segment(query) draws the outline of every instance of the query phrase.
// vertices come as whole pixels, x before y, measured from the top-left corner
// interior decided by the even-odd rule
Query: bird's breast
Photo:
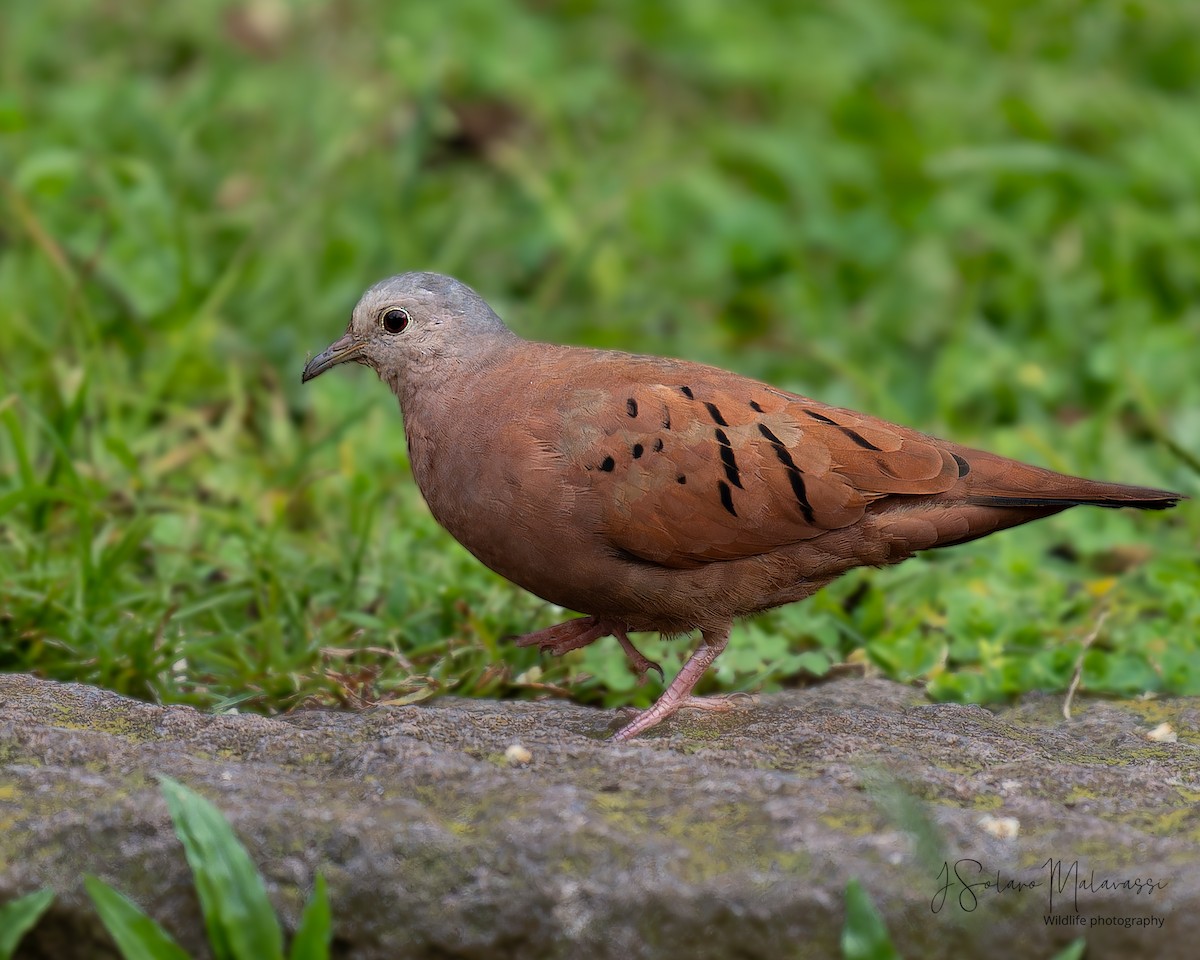
[[[484,416],[490,400],[485,396],[469,404],[444,403],[435,411],[427,408],[405,409],[405,427],[413,476],[434,518],[458,541],[489,568],[539,596],[566,607],[589,612],[586,605],[616,579],[607,566],[612,561],[597,535],[598,510],[585,489],[571,479],[571,469],[554,445],[543,440],[547,425],[528,415]]]

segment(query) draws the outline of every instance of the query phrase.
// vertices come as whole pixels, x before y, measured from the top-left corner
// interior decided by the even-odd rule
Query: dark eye
[[[382,316],[381,320],[383,329],[390,334],[397,334],[403,331],[409,323],[410,317],[406,310],[398,308],[394,308],[386,311]]]

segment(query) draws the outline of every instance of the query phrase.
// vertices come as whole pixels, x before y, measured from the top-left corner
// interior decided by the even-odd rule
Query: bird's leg
[[[583,647],[607,635],[614,635],[631,662],[641,683],[649,669],[655,669],[662,678],[663,674],[661,666],[643,655],[628,638],[624,624],[612,620],[591,616],[565,622],[518,638],[515,642],[517,646],[538,646],[540,650],[558,656]]]
[[[628,741],[654,726],[683,707],[700,707],[706,709],[728,710],[734,708],[728,699],[711,700],[692,696],[692,692],[703,675],[728,644],[730,626],[726,625],[717,630],[704,630],[701,645],[696,649],[675,678],[656,702],[615,733],[611,739],[618,741]]]
[[[660,664],[644,656],[629,639],[625,628],[620,625],[613,625],[612,632],[625,652],[638,676],[638,684],[644,683],[647,672],[652,669],[658,673],[661,681],[666,678]]]

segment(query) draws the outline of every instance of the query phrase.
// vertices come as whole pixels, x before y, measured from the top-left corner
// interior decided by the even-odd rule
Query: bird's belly
[[[594,533],[594,516],[567,489],[547,490],[539,487],[538,497],[478,488],[475,494],[489,506],[487,510],[458,511],[452,505],[462,499],[451,495],[444,504],[434,489],[425,495],[435,517],[455,539],[491,570],[546,601],[580,613],[619,617],[634,628],[679,632],[775,605],[767,599],[785,589],[806,596],[812,589],[798,566],[784,555],[707,564],[691,569],[668,568],[620,554]]]
[[[486,520],[434,515],[453,537],[487,567],[536,596],[565,608],[587,613],[615,612],[629,606],[618,581],[605,569],[607,564],[574,538],[563,535],[564,528],[550,516],[529,516],[523,511],[506,512],[494,507]]]

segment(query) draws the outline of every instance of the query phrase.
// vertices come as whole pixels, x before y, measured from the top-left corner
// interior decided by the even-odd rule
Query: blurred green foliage
[[[562,615],[484,570],[431,521],[409,477],[395,402],[367,371],[342,371],[301,392],[302,360],[337,336],[362,288],[402,269],[438,268],[472,283],[526,336],[691,357],[1053,468],[1194,492],[1200,463],[1200,61],[1200,5],[1130,0],[943,4],[927,0],[668,4],[479,0],[200,0],[185,4],[50,0],[7,5],[0,57],[0,668],[93,682],[145,698],[274,710],[313,700],[351,704],[418,699],[449,688],[473,695],[558,692],[610,703],[649,701],[657,686],[638,687],[610,641],[552,663],[503,642]],[[928,678],[932,696],[993,700],[1031,689],[1064,689],[1081,662],[1084,692],[1200,694],[1200,514],[1192,503],[1166,516],[1084,510],[886,571],[859,571],[806,602],[741,626],[709,687],[767,690],[854,660],[900,679]],[[686,645],[649,642],[649,652],[674,662]]]

